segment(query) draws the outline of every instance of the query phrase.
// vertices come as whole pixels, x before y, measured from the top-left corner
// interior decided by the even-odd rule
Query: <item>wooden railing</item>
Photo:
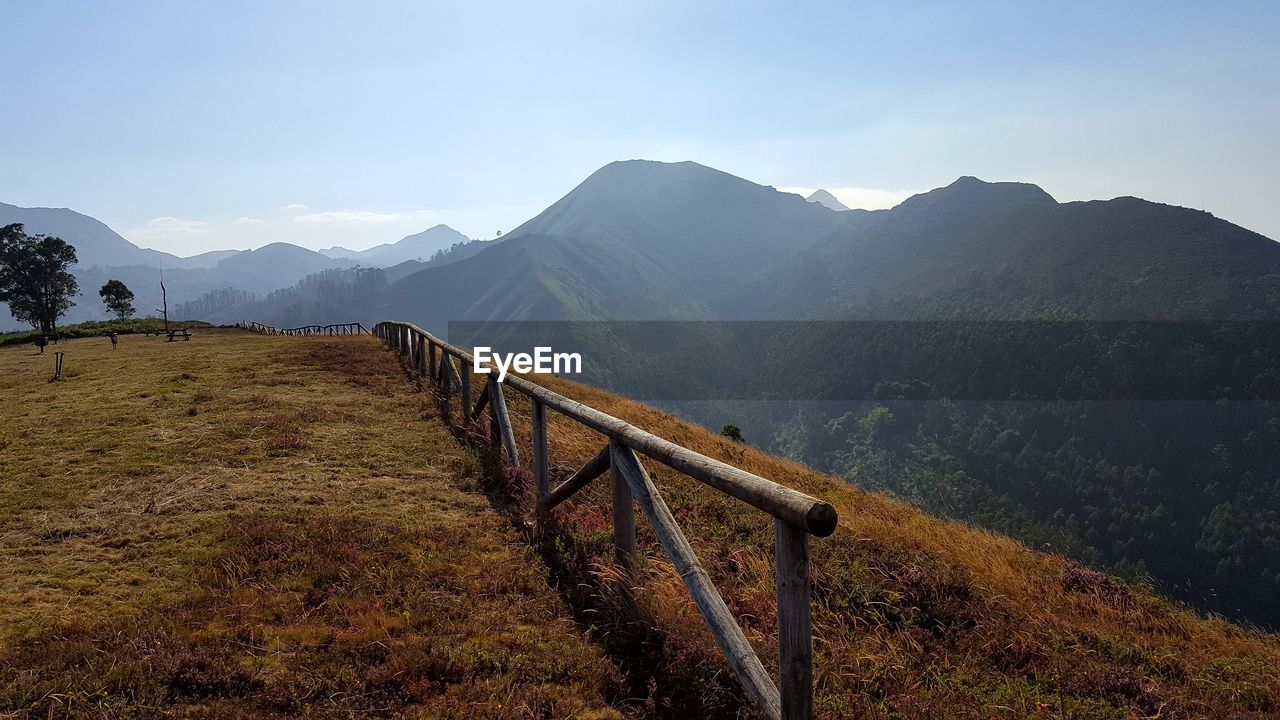
[[[541,529],[554,508],[607,471],[611,471],[615,558],[624,571],[634,571],[636,560],[634,503],[638,503],[709,627],[725,657],[750,699],[770,720],[796,720],[812,718],[812,658],[809,536],[826,537],[836,530],[837,514],[832,506],[800,492],[690,450],[520,377],[509,375],[500,383],[492,371],[473,406],[472,355],[467,350],[450,344],[407,322],[380,322],[371,332],[403,357],[409,367],[448,394],[458,390],[466,422],[477,421],[488,407],[491,439],[508,465],[519,466],[519,452],[503,392],[504,385],[530,398],[532,405],[532,466],[536,495],[536,527]],[[775,569],[780,687],[776,686],[718,592],[639,458],[637,452],[772,515],[775,527]],[[609,441],[592,459],[556,488],[550,488],[548,468],[547,407],[603,434]],[[453,360],[463,363],[461,373]]]
[[[349,335],[364,334],[368,332],[361,323],[346,323],[323,325],[310,325],[284,329],[253,322],[239,323],[239,326],[261,334],[293,336],[320,335]]]

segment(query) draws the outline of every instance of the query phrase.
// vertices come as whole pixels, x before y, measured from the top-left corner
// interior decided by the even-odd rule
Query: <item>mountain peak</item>
[[[650,230],[647,242],[672,241],[706,243],[710,237],[723,237],[726,227],[754,214],[761,221],[776,222],[775,214],[801,216],[801,222],[823,225],[832,221],[830,215],[795,196],[692,161],[666,162],[643,160],[614,161],[600,168],[542,213],[513,230],[509,237],[537,234],[571,237],[587,234],[598,236],[633,237],[635,228],[648,226]],[[786,209],[768,210],[764,207]]]
[[[896,208],[909,212],[932,211],[950,212],[967,208],[984,209],[1033,205],[1056,205],[1057,201],[1039,186],[1030,183],[1012,182],[988,182],[973,176],[961,176],[949,185],[910,197]]]
[[[426,260],[439,250],[445,250],[456,244],[469,242],[469,238],[445,224],[438,224],[423,231],[409,235],[393,243],[385,243],[363,250],[358,251],[339,246],[319,251],[328,257],[350,259],[378,266],[389,267],[411,260]]]
[[[611,162],[596,170],[581,183],[578,187],[589,187],[603,183],[630,183],[650,181],[658,181],[662,178],[683,177],[710,177],[714,176],[733,177],[727,173],[692,161],[681,161],[669,162],[639,159],[630,159]]]
[[[817,189],[805,199],[836,211],[843,211],[851,209],[842,203],[833,195],[825,189]]]
[[[974,194],[984,194],[1009,199],[1017,199],[1035,202],[1056,204],[1057,202],[1051,195],[1038,186],[1031,183],[1002,181],[994,182],[985,181],[973,176],[966,175],[958,178],[954,182],[941,189]]]

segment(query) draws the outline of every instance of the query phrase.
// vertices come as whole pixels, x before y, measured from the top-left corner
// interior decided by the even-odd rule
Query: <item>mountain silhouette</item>
[[[810,202],[816,203],[833,210],[841,211],[850,209],[842,203],[833,195],[825,189],[818,189],[809,195],[806,199]]]
[[[950,185],[917,195],[888,210],[832,212],[818,204],[691,162],[626,161],[609,164],[494,246],[443,269],[426,269],[399,279],[388,291],[385,307],[393,315],[439,325],[450,320],[599,319],[825,319],[887,317],[1009,316],[1051,305],[1089,318],[1170,319],[1255,316],[1269,300],[1262,279],[1280,272],[1280,244],[1201,211],[1130,198],[1062,204],[1036,185],[961,177]],[[955,303],[956,292],[982,301]]]
[[[324,249],[318,252],[329,257],[356,260],[363,264],[390,267],[408,261],[425,261],[430,259],[436,252],[446,250],[456,244],[469,242],[469,238],[448,226],[440,224],[419,233],[407,236],[396,242],[383,244],[361,251],[355,251],[340,247]]]

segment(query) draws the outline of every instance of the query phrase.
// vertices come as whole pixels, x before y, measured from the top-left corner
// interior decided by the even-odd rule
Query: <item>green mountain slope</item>
[[[756,284],[746,292],[768,317],[953,317],[969,315],[1042,315],[1048,307],[1098,319],[1164,319],[1254,317],[1277,308],[1274,275],[1280,272],[1280,244],[1204,212],[1131,198],[1059,204],[1038,187],[1015,183],[986,183],[967,176],[944,188],[913,197],[891,210],[851,215],[840,232],[827,235],[796,260],[779,269],[777,280]]]
[[[722,296],[740,286],[743,278],[759,274],[836,227],[841,215],[797,197],[693,163],[669,164],[629,160],[605,166],[555,204],[508,235],[504,241],[468,259],[443,268],[425,270],[396,282],[385,298],[389,313],[438,328],[448,320],[692,319],[719,317],[715,309]]]

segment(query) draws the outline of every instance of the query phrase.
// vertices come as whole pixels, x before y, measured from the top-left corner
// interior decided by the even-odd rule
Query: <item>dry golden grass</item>
[[[579,632],[526,545],[479,493],[481,465],[431,414],[388,355],[369,339],[269,338],[232,331],[200,331],[187,343],[127,335],[114,353],[105,338],[63,342],[66,381],[49,384],[53,357],[30,346],[0,349],[0,658],[0,715],[347,716],[358,713],[485,717],[609,716],[619,677],[609,660]]]

